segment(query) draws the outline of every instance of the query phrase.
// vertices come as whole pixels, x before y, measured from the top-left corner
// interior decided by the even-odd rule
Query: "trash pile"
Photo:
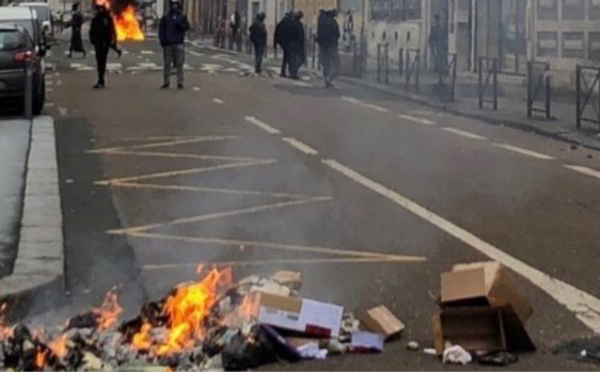
[[[306,359],[323,359],[331,355],[350,353],[381,352],[386,341],[400,334],[405,327],[386,307],[380,306],[367,311],[357,319],[351,313],[344,313],[344,307],[299,297],[302,280],[300,272],[281,271],[268,278],[252,276],[233,284],[231,269],[211,269],[199,281],[180,284],[162,299],[144,304],[135,318],[119,322],[122,309],[118,303],[115,289],[108,293],[102,306],[71,318],[60,330],[30,329],[22,323],[12,327],[4,325],[0,317],[0,370],[31,371],[54,370],[77,370],[84,371],[131,368],[141,369],[161,366],[172,371],[233,370],[252,369],[264,364],[282,361],[295,362]]]
[[[518,361],[518,357],[511,353],[535,351],[535,347],[525,328],[525,324],[534,311],[526,298],[522,295],[510,277],[507,269],[496,262],[483,262],[479,263],[455,265],[451,271],[441,275],[441,293],[439,301],[440,311],[433,317],[433,329],[436,355],[442,356],[443,363],[467,364],[474,360],[485,365],[504,366]]]

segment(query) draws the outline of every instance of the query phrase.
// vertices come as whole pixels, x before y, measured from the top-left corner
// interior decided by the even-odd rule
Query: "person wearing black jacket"
[[[107,8],[102,5],[96,5],[96,14],[92,20],[91,23],[89,35],[90,42],[94,45],[96,57],[98,77],[97,83],[94,87],[94,89],[100,89],[105,87],[105,77],[108,54],[109,49],[116,41],[116,32],[114,22]]]
[[[83,53],[83,58],[87,57],[86,56],[86,50],[84,49],[81,32],[84,21],[83,15],[79,9],[81,4],[75,2],[72,6],[72,12],[73,12],[71,20],[65,26],[71,28],[71,35],[69,51],[68,58],[72,58],[73,52]]]
[[[290,59],[289,54],[288,42],[289,34],[289,26],[293,16],[292,12],[287,12],[283,18],[277,25],[275,29],[274,36],[274,42],[275,48],[278,44],[282,48],[283,52],[283,56],[281,69],[280,74],[281,77],[286,77],[289,66]]]
[[[256,74],[262,74],[262,62],[265,51],[267,40],[267,31],[264,23],[265,17],[265,12],[260,12],[256,15],[253,23],[249,29],[250,35],[250,39],[254,47],[255,57],[255,70]]]
[[[299,79],[298,72],[301,65],[305,63],[305,36],[304,27],[301,21],[303,17],[303,11],[297,11],[290,22],[287,40],[288,48],[289,49],[290,67],[291,78],[297,80]]]
[[[337,74],[339,60],[338,51],[338,41],[340,37],[340,33],[339,26],[336,19],[337,12],[334,8],[330,10],[322,11],[318,21],[317,40],[319,47],[320,57],[319,55],[320,62],[323,67],[323,73],[326,88],[333,88],[332,80],[337,76]]]
[[[164,70],[164,80],[161,89],[165,89],[169,88],[170,84],[171,66],[174,64],[177,70],[177,83],[178,89],[183,89],[184,76],[183,71],[185,56],[185,50],[184,43],[185,35],[190,27],[187,17],[182,13],[180,4],[178,0],[170,0],[170,12],[162,16],[159,26],[159,39],[160,43],[163,48]]]

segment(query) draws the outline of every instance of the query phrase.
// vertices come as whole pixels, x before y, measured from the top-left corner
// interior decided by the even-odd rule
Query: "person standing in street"
[[[266,17],[264,12],[260,12],[256,14],[256,15],[253,23],[249,29],[250,35],[250,39],[254,47],[255,57],[255,70],[256,74],[262,74],[262,62],[264,54],[266,49],[267,39],[267,30],[264,23]]]
[[[82,53],[84,60],[86,56],[86,52],[84,48],[81,34],[84,21],[83,15],[81,13],[79,9],[81,4],[75,2],[72,6],[72,17],[70,21],[65,26],[71,28],[71,37],[70,42],[69,53],[68,58],[72,58],[73,52]]]
[[[274,44],[275,48],[278,44],[282,48],[283,52],[282,64],[280,74],[281,77],[287,77],[287,72],[289,68],[289,60],[290,62],[289,53],[288,43],[289,35],[289,27],[293,16],[291,12],[287,12],[284,16],[282,20],[278,23],[275,29],[274,38]]]
[[[300,67],[306,62],[305,53],[305,37],[304,26],[301,21],[303,17],[303,12],[299,10],[294,14],[289,26],[288,37],[288,45],[290,62],[290,70],[291,78],[295,80],[299,79],[298,73]]]
[[[105,77],[108,54],[110,48],[116,41],[116,32],[114,22],[107,8],[104,5],[96,4],[96,14],[92,20],[89,34],[90,42],[94,45],[97,65],[98,80],[93,89],[100,89],[105,87]]]
[[[183,89],[184,77],[183,66],[184,68],[185,52],[184,41],[186,33],[190,27],[187,17],[182,13],[180,4],[178,0],[170,0],[170,11],[162,17],[159,26],[159,41],[163,49],[164,69],[163,73],[164,80],[161,89],[167,89],[170,85],[171,68],[174,63],[177,70],[177,85],[178,89]]]
[[[237,9],[232,14],[230,18],[231,39],[230,40],[229,44],[229,48],[231,51],[234,47],[234,45],[239,46],[237,45],[241,45],[238,41],[241,25],[241,18],[240,14]]]
[[[323,67],[323,74],[326,88],[334,88],[332,81],[337,75],[339,59],[338,54],[338,43],[340,36],[339,26],[336,19],[337,13],[338,12],[334,9],[323,11],[319,19],[317,33],[317,42],[319,45],[319,58]]]

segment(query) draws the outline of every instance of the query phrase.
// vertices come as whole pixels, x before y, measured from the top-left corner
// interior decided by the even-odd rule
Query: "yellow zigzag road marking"
[[[102,153],[120,150],[131,149],[139,149],[172,146],[194,143],[214,141],[220,141],[238,139],[241,137],[237,136],[205,136],[203,137],[195,137],[187,139],[180,139],[172,141],[163,142],[146,144],[135,145],[123,147],[115,147],[99,149],[89,150],[88,149],[87,153]]]
[[[409,262],[422,262],[426,260],[426,257],[389,254],[357,250],[349,250],[332,248],[315,246],[305,246],[301,245],[277,243],[215,238],[208,238],[183,236],[153,233],[131,232],[126,234],[130,238],[140,238],[170,241],[179,241],[188,243],[220,245],[225,246],[231,246],[237,249],[241,246],[276,250],[293,251],[309,252],[342,256],[356,257],[366,259],[391,260]]]

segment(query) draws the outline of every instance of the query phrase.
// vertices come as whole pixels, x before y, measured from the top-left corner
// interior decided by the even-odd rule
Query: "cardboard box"
[[[436,348],[439,354],[443,351],[445,341],[457,344],[470,351],[494,351],[498,350],[519,351],[534,351],[535,347],[525,328],[524,324],[534,311],[528,300],[520,292],[510,277],[508,270],[498,263],[494,262],[455,265],[452,271],[442,274],[440,304],[442,312],[434,317],[433,326],[436,343]]]
[[[455,265],[452,271],[441,275],[441,301],[442,307],[461,306],[471,306],[488,305],[495,308],[510,306],[518,316],[522,323],[526,322],[532,314],[533,310],[527,298],[522,295],[511,278],[507,269],[497,262],[484,262],[480,263]]]
[[[339,335],[342,319],[343,311],[343,307],[307,299],[294,298],[259,292],[253,292],[251,295],[252,311],[259,322],[283,329],[300,332],[308,335],[320,337],[337,338]]]
[[[399,319],[395,317],[387,307],[383,306],[379,306],[369,310],[364,314],[360,316],[360,320],[364,326],[366,326],[370,331],[381,334],[387,339],[391,337],[399,335],[404,330],[405,326]]]

